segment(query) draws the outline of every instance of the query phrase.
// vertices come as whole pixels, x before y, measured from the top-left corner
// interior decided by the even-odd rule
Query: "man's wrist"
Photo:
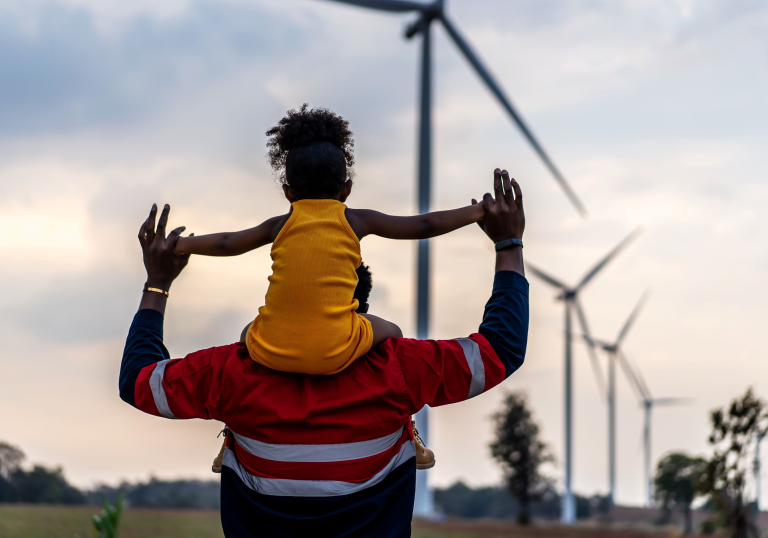
[[[160,289],[166,292],[169,291],[172,283],[164,280],[156,279],[150,279],[148,278],[145,283],[145,288],[153,288]]]
[[[149,309],[158,311],[160,314],[164,314],[168,298],[167,291],[170,286],[167,282],[163,288],[162,283],[148,280],[145,285],[140,303],[139,309]],[[147,290],[149,288],[153,288],[165,291],[166,293]]]
[[[504,239],[495,242],[495,249],[497,252],[503,250],[516,247],[523,248],[523,243],[521,239],[514,237]]]
[[[506,271],[514,271],[524,276],[524,268],[522,250],[521,246],[510,247],[496,252],[495,272]]]

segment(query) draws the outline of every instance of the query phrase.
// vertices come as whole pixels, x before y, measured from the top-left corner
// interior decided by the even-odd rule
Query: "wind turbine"
[[[643,433],[644,455],[644,472],[646,487],[646,503],[648,507],[652,506],[653,498],[653,481],[651,471],[651,425],[652,411],[654,406],[662,406],[681,405],[690,402],[690,399],[680,398],[653,398],[647,385],[638,368],[631,365],[620,349],[617,354],[618,359],[637,394],[640,404],[644,409],[644,428]]]
[[[760,446],[767,432],[760,430],[755,435],[755,448],[753,468],[755,485],[755,508],[758,513],[760,512],[761,482],[761,463]]]
[[[575,287],[570,287],[526,262],[526,267],[536,276],[560,291],[556,298],[565,302],[565,374],[564,378],[565,432],[565,447],[564,456],[565,474],[564,481],[565,491],[563,502],[561,518],[564,523],[572,523],[575,519],[575,501],[572,489],[572,335],[571,324],[572,310],[575,310],[585,338],[590,343],[591,339],[585,316],[577,296],[591,280],[632,241],[636,238],[640,231],[639,227],[628,236],[589,271]],[[602,376],[594,349],[594,345],[589,345],[590,356],[601,394],[605,394]]]
[[[431,24],[436,21],[440,22],[456,45],[505,110],[580,214],[586,216],[586,210],[559,170],[533,134],[531,130],[476,54],[447,16],[444,9],[444,0],[435,0],[427,4],[410,0],[332,0],[336,2],[392,13],[417,13],[419,17],[406,28],[405,36],[408,40],[420,34],[422,38],[422,49],[420,86],[420,109],[418,183],[418,204],[420,213],[427,213],[430,208],[431,184],[432,49],[431,44]],[[428,337],[430,291],[429,287],[430,261],[428,240],[421,240],[418,244],[417,277],[417,337],[421,339]],[[426,473],[418,473],[414,511],[418,515],[430,515],[434,513],[433,497],[428,487]],[[416,416],[419,431],[425,442],[429,441],[428,415],[426,406]]]
[[[590,347],[597,345],[605,351],[608,357],[608,387],[607,392],[608,414],[608,464],[609,492],[608,496],[609,506],[613,506],[615,497],[616,467],[616,384],[615,367],[621,344],[635,321],[648,297],[646,292],[641,298],[620,331],[616,340],[612,343],[596,340],[585,334],[584,339]]]

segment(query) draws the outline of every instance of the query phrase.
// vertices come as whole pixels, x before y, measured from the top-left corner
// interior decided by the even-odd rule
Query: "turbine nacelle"
[[[577,296],[578,290],[572,289],[567,289],[555,296],[556,301],[571,301],[575,300]]]
[[[441,18],[443,14],[444,4],[443,0],[439,0],[425,6],[421,11],[421,15],[407,26],[404,35],[406,39],[411,39],[422,32],[426,25],[430,24],[434,19]]]

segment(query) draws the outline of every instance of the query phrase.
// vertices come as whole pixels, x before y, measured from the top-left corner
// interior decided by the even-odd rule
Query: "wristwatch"
[[[523,243],[521,239],[513,238],[509,238],[495,243],[495,250],[499,251],[517,246],[523,247]]]

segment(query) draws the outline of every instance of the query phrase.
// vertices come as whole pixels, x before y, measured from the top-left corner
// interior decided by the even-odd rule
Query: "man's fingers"
[[[146,222],[145,231],[145,235],[147,244],[152,244],[154,239],[155,231],[155,225],[157,209],[157,205],[153,204]]]
[[[494,186],[495,198],[497,202],[503,199],[502,183],[501,176],[501,170],[497,168],[494,171]]]
[[[514,200],[513,197],[511,183],[509,174],[507,170],[503,170],[501,174],[504,188],[504,199],[507,206],[511,208],[513,205]]]
[[[521,189],[519,185],[513,177],[512,179],[512,188],[514,189],[515,197],[515,203],[518,208],[522,208],[523,200],[523,195]]]
[[[167,238],[167,242],[175,245],[175,244],[178,239],[180,235],[186,228],[185,226],[182,226],[175,229],[171,232],[170,233]]]
[[[163,241],[165,237],[165,229],[167,224],[170,208],[169,204],[165,204],[158,221],[156,234],[160,236]]]
[[[145,219],[141,226],[138,234],[138,238],[142,247],[145,245],[146,241],[146,230],[148,219]]]

